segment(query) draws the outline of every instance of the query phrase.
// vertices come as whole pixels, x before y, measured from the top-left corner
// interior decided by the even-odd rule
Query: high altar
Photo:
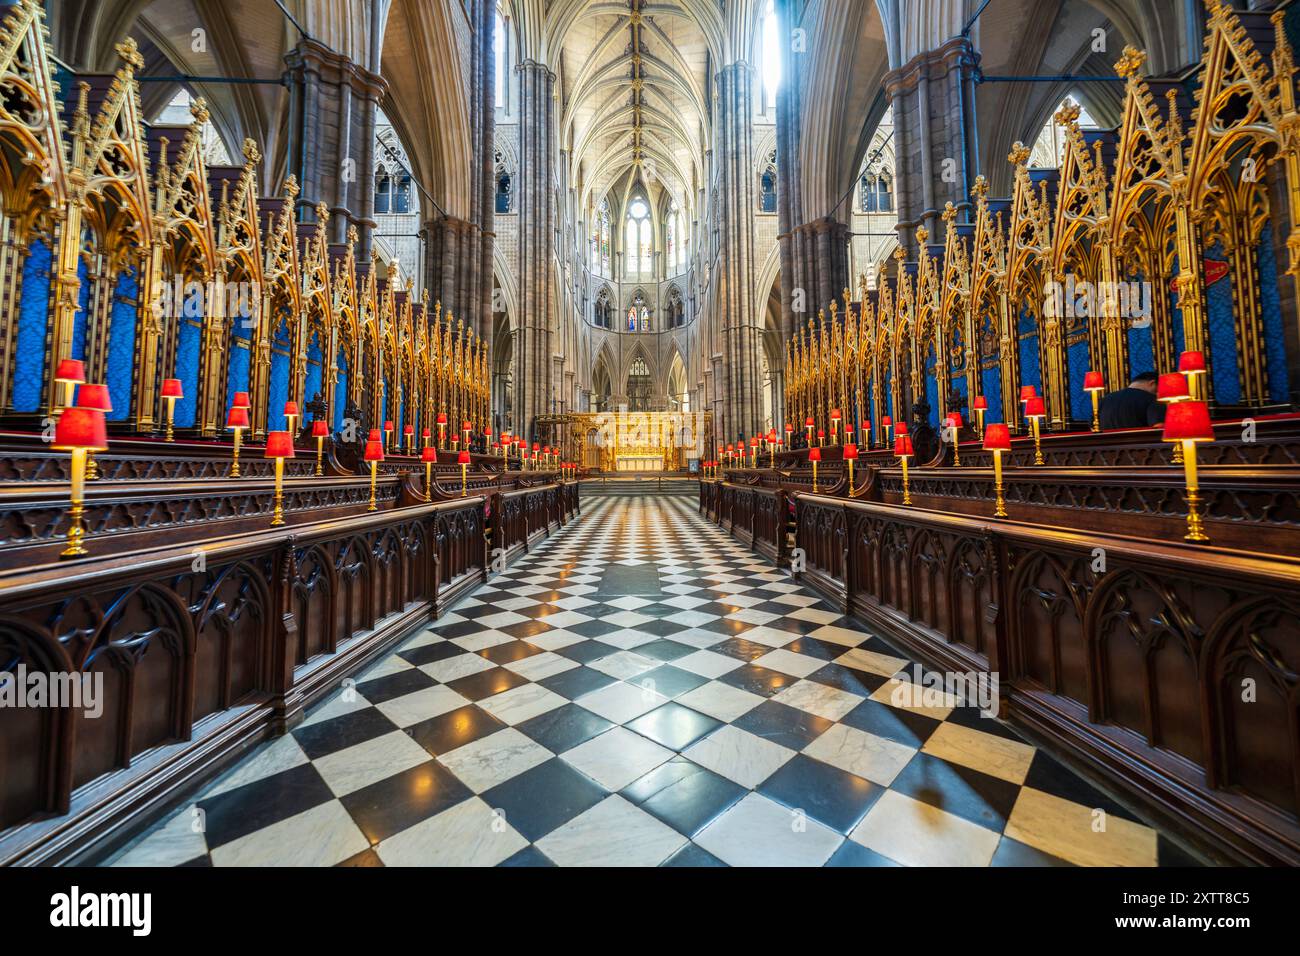
[[[682,412],[600,412],[571,414],[564,417],[571,441],[575,446],[574,457],[584,462],[586,468],[607,472],[636,473],[686,470],[692,460],[702,457],[712,425],[711,415]]]

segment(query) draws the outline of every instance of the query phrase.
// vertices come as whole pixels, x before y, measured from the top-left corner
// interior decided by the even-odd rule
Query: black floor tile
[[[920,749],[943,721],[920,714],[893,707],[871,700],[865,700],[842,718],[841,723],[886,739],[915,748]]]
[[[723,725],[721,721],[671,701],[625,724],[626,727],[674,751],[680,751]]]
[[[672,699],[708,682],[708,679],[692,672],[683,670],[668,664],[652,669],[635,677],[635,682],[641,686],[646,686],[646,682],[650,680],[652,689]],[[639,647],[636,651],[641,652]]]
[[[634,648],[635,652],[643,656],[667,663],[692,653],[698,648],[667,639],[659,639]],[[688,630],[684,627],[677,627],[677,631]],[[635,630],[645,630],[642,626]]]
[[[771,652],[773,648],[769,646],[740,638],[731,638],[722,641],[708,648],[712,651],[741,660],[751,662]]]
[[[747,791],[739,785],[679,755],[635,781],[622,791],[621,795],[686,836],[693,836],[741,799]]]
[[[336,867],[377,868],[383,868],[384,864],[374,849],[367,849],[337,864]]]
[[[520,639],[524,639],[542,634],[554,629],[552,625],[545,623],[544,619],[529,620],[507,625],[498,628],[501,632]]]
[[[694,843],[688,843],[659,865],[663,867],[726,867],[726,864]]]
[[[583,664],[587,664],[617,652],[621,649],[596,639],[590,639],[581,643],[571,645],[558,649],[555,653]]]
[[[758,792],[795,810],[801,810],[810,818],[846,835],[856,826],[887,789],[803,754],[797,754],[758,787]]]
[[[1001,833],[1021,790],[1017,785],[968,768],[949,763],[925,753],[917,753],[891,784],[889,788]]]
[[[575,700],[584,695],[615,682],[616,678],[585,666],[581,666],[544,678],[536,683],[570,700]]]
[[[382,703],[436,685],[436,681],[418,668],[413,667],[383,677],[367,680],[358,684],[357,691],[373,704]]]
[[[852,669],[837,664],[831,663],[810,674],[807,679],[865,697],[869,697],[881,686],[887,682],[888,678]]]
[[[569,703],[527,720],[517,725],[517,729],[553,753],[560,754],[612,728],[614,724],[576,704]]]
[[[475,704],[468,704],[451,711],[423,721],[406,728],[406,732],[430,754],[436,756],[446,753],[503,729],[509,726]]]
[[[496,667],[449,682],[446,686],[472,701],[482,700],[529,682],[525,678],[502,667]]]
[[[1091,808],[1104,810],[1108,814],[1136,823],[1142,822],[1138,817],[1075,773],[1058,760],[1039,749],[1035,754],[1025,779],[1024,785]]]
[[[337,751],[372,739],[397,729],[393,722],[374,707],[369,707],[297,728],[291,734],[307,756],[313,760]]]
[[[989,865],[997,867],[1068,867],[1074,865],[1069,862],[1003,835]]]
[[[432,759],[425,763],[393,775],[339,799],[373,847],[385,839],[450,808],[474,794],[448,770]]]
[[[334,799],[333,793],[312,764],[304,764],[227,792],[200,800],[196,804],[205,815],[205,835],[209,851]]]
[[[458,656],[467,652],[459,646],[449,641],[442,641],[399,652],[398,656],[415,666],[420,666]]]
[[[553,758],[483,793],[482,798],[487,804],[502,813],[507,823],[533,843],[595,805],[607,796],[606,790],[558,758]]]
[[[798,678],[773,670],[752,664],[747,664],[720,676],[719,681],[764,697],[771,697],[797,682]]]
[[[505,867],[553,867],[556,865],[534,846],[531,844],[498,865]]]
[[[766,700],[732,722],[733,726],[751,733],[759,737],[796,751],[801,750],[834,725],[832,721],[773,700]]]
[[[900,864],[853,841],[846,839],[826,863],[826,867],[900,867]]]
[[[522,640],[515,640],[484,648],[476,653],[488,660],[501,665],[525,659],[545,652],[537,647]]]

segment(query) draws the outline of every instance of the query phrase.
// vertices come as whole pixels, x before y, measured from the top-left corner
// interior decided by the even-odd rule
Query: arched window
[[[864,172],[860,180],[861,198],[861,211],[869,213],[891,212],[893,206],[891,185],[889,179],[883,175],[872,175],[868,172]]]
[[[609,209],[607,200],[602,200],[596,212],[593,242],[595,247],[593,264],[597,266],[601,275],[608,277],[610,273],[610,246],[611,234]]]
[[[674,201],[670,207],[667,219],[665,251],[667,264],[674,269],[677,265],[679,217],[677,205]]]
[[[614,310],[608,290],[602,288],[594,304],[593,321],[597,327],[608,329],[612,328],[612,318]]]
[[[231,156],[212,121],[208,119],[202,125],[200,133],[200,147],[205,163],[209,165],[232,165]],[[193,97],[188,90],[181,88],[170,101],[155,118],[154,122],[163,125],[189,126],[194,118],[191,112]]]
[[[391,211],[392,179],[385,168],[381,166],[376,171],[375,177],[376,181],[374,203],[374,210],[376,214],[387,214]]]
[[[1030,168],[1060,168],[1064,157],[1065,141],[1065,130],[1055,122],[1055,115],[1062,108],[1069,105],[1080,105],[1078,124],[1082,129],[1097,129],[1097,123],[1086,109],[1082,107],[1080,99],[1075,94],[1066,97],[1048,119],[1032,149],[1029,164]]]
[[[776,95],[781,79],[780,44],[778,26],[774,8],[774,0],[767,0],[761,28],[762,46],[761,56],[765,111],[769,112],[775,109]]]
[[[497,152],[494,170],[496,181],[495,204],[495,212],[501,214],[510,213],[512,204],[512,181],[509,173],[505,167],[500,152]]]
[[[626,392],[630,411],[649,411],[651,402],[652,381],[649,368],[643,357],[639,356],[633,360],[628,372]]]
[[[667,327],[672,328],[677,328],[685,326],[685,306],[680,292],[674,285],[668,292],[667,311],[668,316]]]
[[[651,326],[650,313],[645,300],[644,293],[638,290],[634,296],[626,316],[626,327],[628,332],[650,332]]]
[[[760,178],[759,212],[775,213],[777,209],[777,185],[776,154],[774,149],[768,156],[768,164]]]
[[[505,83],[507,60],[507,52],[508,36],[506,32],[504,21],[499,11],[495,15],[493,43],[494,62],[495,103],[499,106],[505,105]]]
[[[411,210],[411,175],[403,169],[394,180],[392,208],[395,214],[408,214]]]
[[[653,246],[652,242],[649,205],[643,197],[638,196],[629,203],[625,227],[625,252],[627,259],[627,271],[629,275],[638,275],[651,270]]]

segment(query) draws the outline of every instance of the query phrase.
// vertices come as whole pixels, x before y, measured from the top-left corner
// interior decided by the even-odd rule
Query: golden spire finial
[[[139,51],[137,43],[133,37],[128,36],[113,48],[126,65],[136,70],[144,69],[145,62]]]
[[[1008,157],[1008,161],[1017,166],[1024,166],[1027,162],[1031,154],[1031,150],[1024,143],[1017,141],[1013,146],[1011,151]]]
[[[251,164],[259,163],[262,157],[256,141],[250,138],[245,138],[243,145],[242,151],[246,161]]]
[[[922,225],[916,229],[915,233],[918,244],[925,245],[929,237],[929,229]]]
[[[1124,49],[1120,59],[1116,63],[1115,68],[1118,75],[1127,79],[1136,78],[1139,74],[1147,58],[1146,53],[1128,44]],[[1216,0],[1210,0],[1211,4]]]
[[[1065,102],[1055,114],[1054,119],[1058,125],[1069,128],[1076,124],[1081,114],[1081,105],[1075,102]]]
[[[296,199],[300,191],[300,189],[296,175],[291,173],[286,179],[284,185],[284,191],[287,197],[291,200]]]
[[[948,201],[945,205],[945,209],[941,216],[942,220],[947,224],[951,225],[955,220],[957,216],[956,208],[952,202]]]

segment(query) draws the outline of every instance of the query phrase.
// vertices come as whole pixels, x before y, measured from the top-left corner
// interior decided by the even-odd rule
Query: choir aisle
[[[898,692],[924,675],[905,657],[698,517],[692,497],[591,496],[582,517],[322,703],[289,734],[262,746],[106,862],[122,865],[1033,865],[1188,865],[1194,861],[1162,834],[1003,725],[949,695],[912,698]]]

